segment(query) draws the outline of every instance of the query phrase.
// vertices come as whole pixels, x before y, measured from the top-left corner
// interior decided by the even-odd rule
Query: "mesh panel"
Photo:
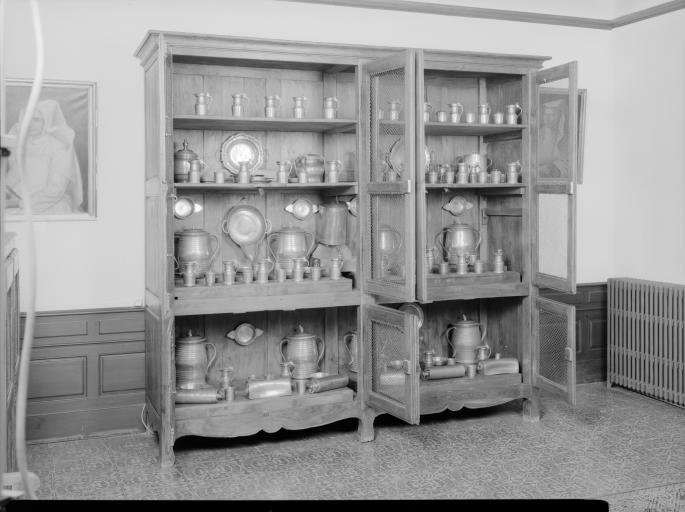
[[[539,178],[570,178],[571,172],[569,158],[569,143],[568,132],[570,131],[569,84],[568,77],[563,79],[545,83],[540,85],[538,101],[539,122],[538,159]]]
[[[373,194],[370,198],[370,213],[367,228],[370,235],[370,247],[369,256],[372,260],[367,262],[368,267],[371,271],[371,279],[400,287],[404,286],[406,281],[405,242],[404,238],[405,226],[405,203],[403,195],[391,194]]]
[[[568,371],[567,362],[565,358],[565,349],[568,345],[567,332],[568,323],[566,315],[539,309],[539,330],[540,342],[539,365],[539,375],[553,382],[565,387],[568,385]]]
[[[371,77],[370,86],[370,117],[371,121],[370,152],[370,182],[390,181],[402,181],[404,162],[404,129],[405,109],[409,105],[403,105],[405,85],[405,76],[404,69],[400,68],[375,75]]]
[[[406,400],[405,391],[405,373],[402,367],[402,361],[409,359],[404,342],[404,331],[397,326],[376,320],[371,320],[372,374],[372,391],[383,394],[401,402]]]

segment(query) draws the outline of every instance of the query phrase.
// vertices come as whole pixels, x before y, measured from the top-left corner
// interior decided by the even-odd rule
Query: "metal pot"
[[[435,242],[443,253],[447,252],[447,258],[450,264],[456,264],[459,256],[467,256],[474,253],[478,247],[481,241],[481,236],[480,232],[469,224],[456,222],[439,231],[435,238]],[[444,234],[444,243],[443,240],[443,232]]]
[[[175,238],[179,240],[176,244],[176,259],[181,269],[185,263],[196,262],[196,277],[202,277],[206,271],[210,269],[211,265],[217,254],[219,249],[219,244],[217,236],[200,229],[193,228],[189,229],[187,228],[181,232],[175,233]],[[214,240],[216,244],[213,250],[210,249],[210,239]]]
[[[292,262],[296,259],[307,259],[314,248],[315,242],[315,236],[297,227],[285,227],[271,234],[267,238],[267,244],[273,255],[274,259],[278,266],[284,267],[288,272],[292,271]],[[309,242],[306,237],[310,238]]]
[[[193,151],[188,148],[188,143],[184,139],[182,148],[174,153],[174,182],[188,182],[190,169],[191,165],[191,161],[199,159],[198,155]]]
[[[307,182],[312,183],[323,182],[324,172],[324,163],[325,161],[323,156],[316,154],[307,154],[296,157],[294,164],[298,175],[303,172],[307,175]]]
[[[342,203],[327,203],[319,207],[319,214],[316,219],[316,240],[322,244],[332,246],[344,245],[346,243],[347,229],[347,221],[348,207]]]
[[[474,364],[478,362],[477,354],[479,347],[483,345],[483,342],[486,336],[487,329],[483,327],[482,336],[480,330],[480,323],[467,320],[464,314],[463,319],[448,327],[445,333],[449,345],[453,351],[453,357],[457,363]]]
[[[195,336],[189,331],[188,336],[176,339],[175,350],[176,386],[179,389],[197,389],[206,387],[206,374],[216,358],[217,353],[216,348],[212,343],[206,343],[206,337]],[[207,350],[210,346],[213,350],[213,354],[208,362]]]
[[[297,332],[282,339],[279,344],[279,348],[283,362],[290,361],[294,364],[292,375],[293,379],[306,379],[311,377],[318,369],[319,365],[323,359],[325,346],[323,340],[312,334],[305,333],[302,326],[298,325],[296,329]],[[287,349],[285,353],[283,351],[284,344],[287,344]]]

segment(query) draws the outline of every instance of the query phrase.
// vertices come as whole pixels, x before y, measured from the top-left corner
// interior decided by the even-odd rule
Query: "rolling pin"
[[[466,366],[463,364],[456,364],[454,365],[430,367],[425,369],[421,374],[421,378],[425,380],[431,380],[462,377],[466,374]]]

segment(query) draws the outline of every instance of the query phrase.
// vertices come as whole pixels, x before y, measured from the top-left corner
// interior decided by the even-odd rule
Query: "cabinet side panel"
[[[147,400],[157,412],[159,414],[161,407],[161,381],[162,377],[161,373],[162,353],[161,349],[163,341],[162,330],[162,322],[160,316],[149,308],[145,309],[145,370],[146,392]]]
[[[164,130],[164,127],[159,125],[160,115],[160,85],[159,62],[156,58],[145,71],[145,123],[146,145],[146,159],[145,170],[147,179],[157,177],[163,172],[162,168],[162,164],[159,160],[161,152],[160,139],[160,132]]]

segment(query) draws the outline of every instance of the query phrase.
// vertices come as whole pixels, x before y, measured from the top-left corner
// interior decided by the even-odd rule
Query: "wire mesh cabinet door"
[[[418,322],[416,316],[393,309],[376,305],[367,305],[362,307],[363,323],[363,346],[365,363],[364,377],[365,402],[373,408],[386,412],[411,424],[419,424],[419,379],[418,344]]]
[[[536,100],[533,106],[532,127],[536,149],[533,153],[533,245],[532,249],[533,279],[535,285],[572,293],[576,292],[576,195],[578,118],[577,62],[566,64],[536,72]]]
[[[360,173],[361,194],[364,235],[362,250],[364,279],[363,288],[366,293],[408,301],[413,300],[415,292],[415,243],[414,239],[415,219],[414,197],[415,169],[415,110],[414,106],[415,84],[415,50],[408,51],[363,65],[362,110],[363,168]]]
[[[534,355],[534,384],[539,388],[547,390],[565,398],[570,404],[575,405],[576,401],[576,335],[575,306],[565,304],[552,300],[536,297],[535,306],[533,310],[533,327],[536,341]]]

